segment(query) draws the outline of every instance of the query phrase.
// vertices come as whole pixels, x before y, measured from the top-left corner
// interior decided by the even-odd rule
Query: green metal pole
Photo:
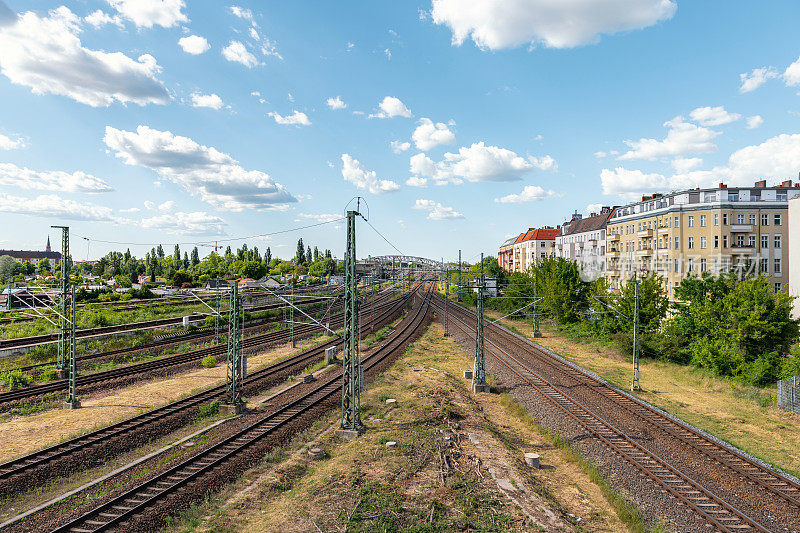
[[[240,336],[239,323],[239,303],[238,284],[235,279],[231,284],[229,311],[228,344],[227,377],[227,402],[235,412],[239,410],[241,403],[240,378],[241,374],[239,336]]]
[[[483,254],[481,254],[481,274],[477,286],[478,290],[477,307],[476,341],[473,380],[473,388],[474,392],[488,392],[489,388],[485,380],[485,356],[484,333],[484,297],[485,281],[483,267]]]
[[[538,285],[538,272],[534,272],[534,328],[533,335],[535,339],[543,336],[540,331],[539,312]]]
[[[220,288],[219,279],[217,279],[215,288],[216,294],[216,313],[214,319],[214,324],[215,338],[217,343],[220,343],[219,328],[219,319],[221,304],[221,292]]]
[[[292,283],[290,299],[290,337],[292,349],[296,347],[295,342],[293,331],[294,329],[294,279]]]
[[[635,292],[634,299],[634,321],[633,344],[633,376],[631,390],[636,391],[640,390],[639,351],[639,309],[640,305],[639,296],[639,285],[637,276],[634,273],[634,288]]]
[[[77,398],[76,381],[77,376],[76,355],[75,318],[75,294],[74,285],[70,285],[69,310],[68,354],[69,364],[69,380],[68,395],[66,403],[73,409],[80,407],[80,403]]]
[[[351,437],[360,433],[363,429],[360,417],[360,371],[358,325],[358,304],[357,293],[355,219],[358,211],[347,211],[347,237],[345,257],[345,285],[344,308],[342,404],[342,411],[340,427],[340,435]]]
[[[445,291],[444,314],[444,328],[445,330],[444,335],[445,337],[449,336],[448,319],[448,311],[449,289],[449,277],[447,269],[445,269]]]
[[[65,226],[50,226],[62,230],[62,252],[60,265],[61,277],[60,283],[61,287],[61,309],[59,323],[58,355],[57,370],[59,376],[63,378],[68,371],[69,359],[69,315],[70,311],[68,294],[69,290],[69,285],[68,280],[70,268],[69,267],[69,227]]]
[[[457,301],[460,302],[461,295],[462,279],[462,260],[461,251],[459,248],[459,267],[458,282]]]

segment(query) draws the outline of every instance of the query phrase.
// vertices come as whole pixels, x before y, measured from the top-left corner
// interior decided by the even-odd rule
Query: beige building
[[[715,189],[693,189],[662,195],[644,196],[641,201],[618,208],[608,222],[606,238],[607,278],[612,289],[618,289],[636,272],[656,272],[664,278],[667,294],[672,298],[675,289],[686,276],[710,273],[732,272],[742,275],[768,274],[775,290],[787,291],[789,282],[788,219],[788,200],[800,195],[800,184],[793,187],[791,181],[785,181],[779,186],[767,187],[765,181],[759,181],[752,187],[728,187],[722,183]]]
[[[800,318],[800,196],[796,196],[788,202],[788,251],[790,259],[789,264],[789,294],[797,298],[794,302],[794,318]]]
[[[555,239],[561,228],[544,227],[537,229],[530,228],[527,232],[520,234],[511,245],[510,240],[504,242],[498,255],[499,264],[511,272],[525,272],[534,265],[537,259],[554,255],[555,247]]]
[[[560,257],[578,263],[586,280],[605,276],[606,248],[606,233],[607,223],[613,212],[613,207],[602,207],[599,213],[591,213],[589,217],[584,217],[576,212],[572,216],[571,220],[561,225],[559,234],[555,237],[555,256]]]

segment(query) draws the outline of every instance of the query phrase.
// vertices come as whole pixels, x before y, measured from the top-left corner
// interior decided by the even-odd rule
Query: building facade
[[[608,221],[606,235],[606,276],[612,289],[618,289],[636,272],[655,272],[663,277],[667,294],[672,298],[675,289],[686,276],[710,273],[734,272],[743,275],[768,275],[775,291],[788,291],[789,279],[788,222],[788,200],[800,195],[800,184],[793,186],[791,180],[769,188],[764,181],[756,182],[753,187],[728,187],[722,183],[715,189],[692,189],[664,195],[644,196],[642,200],[616,209]]]
[[[505,240],[501,245],[498,252],[498,265],[504,270],[509,272],[513,271],[514,244],[519,237],[519,235]]]
[[[789,263],[789,294],[796,298],[793,303],[794,307],[794,318],[800,318],[800,196],[796,196],[788,201],[788,253],[790,258]]]
[[[581,266],[582,271],[593,278],[605,275],[606,253],[606,239],[607,223],[613,213],[613,207],[602,207],[600,213],[593,213],[585,218],[576,212],[570,221],[563,224],[559,233],[555,239],[555,256],[576,262]]]
[[[531,228],[526,232],[517,237],[512,247],[512,255],[513,265],[509,272],[525,272],[531,267],[540,259],[549,256],[553,256],[555,252],[555,239],[561,228],[544,227],[537,229]]]

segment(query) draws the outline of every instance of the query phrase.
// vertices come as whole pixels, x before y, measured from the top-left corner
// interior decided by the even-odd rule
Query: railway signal
[[[355,220],[357,215],[361,216],[358,210],[348,210],[347,215],[347,236],[345,258],[344,317],[343,346],[342,356],[343,360],[342,409],[340,428],[334,433],[338,436],[350,439],[357,437],[363,431],[363,425],[360,418],[361,371],[359,353],[358,301],[357,295]],[[359,197],[357,209],[361,206]]]

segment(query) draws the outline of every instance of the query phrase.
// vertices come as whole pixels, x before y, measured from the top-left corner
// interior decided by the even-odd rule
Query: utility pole
[[[449,289],[449,278],[447,268],[444,272],[445,286],[444,319],[444,330],[445,328],[444,336],[447,337],[449,336],[448,320],[448,311]],[[443,261],[442,259],[443,267],[444,265]]]
[[[243,406],[241,399],[241,378],[242,370],[241,365],[239,317],[240,307],[238,288],[238,282],[234,279],[231,284],[229,311],[228,342],[227,377],[227,402],[225,408],[229,414],[238,414],[242,412]]]
[[[538,285],[538,272],[534,272],[534,323],[533,338],[541,338],[542,336],[540,331],[539,308]]]
[[[477,393],[482,392],[489,392],[489,387],[485,380],[484,321],[484,297],[485,281],[483,267],[483,254],[481,254],[481,273],[477,286],[478,290],[477,309],[476,344],[473,377],[473,391]]]
[[[634,324],[633,341],[633,373],[631,391],[640,391],[639,349],[639,310],[640,306],[639,295],[639,284],[637,275],[634,272],[634,313],[633,320]]]
[[[77,376],[76,355],[75,318],[75,294],[74,285],[70,285],[69,307],[68,324],[69,322],[68,343],[67,342],[68,350],[69,374],[68,395],[64,407],[71,409],[75,409],[80,407],[80,402],[77,398],[76,381]]]
[[[459,265],[458,286],[457,296],[457,300],[459,303],[461,298],[462,276],[462,264],[461,251],[459,248],[458,261]]]
[[[294,327],[294,280],[293,278],[292,283],[290,299],[290,337],[292,349],[296,347],[295,342],[293,331]]]
[[[218,278],[215,285],[216,297],[216,312],[214,316],[214,324],[215,338],[217,343],[220,343],[219,328],[219,322],[221,303],[221,292],[220,281]]]
[[[70,270],[69,265],[69,226],[50,226],[62,230],[62,252],[60,265],[61,275],[60,285],[61,293],[61,307],[59,321],[58,358],[56,373],[59,379],[63,379],[67,377],[69,358],[69,346],[70,330],[69,323],[70,305],[68,296],[69,292],[69,281],[68,279]]]
[[[360,419],[360,395],[361,385],[360,381],[361,373],[359,354],[358,301],[357,296],[355,220],[359,212],[351,210],[347,212],[347,237],[345,257],[344,331],[343,336],[343,373],[342,396],[342,411],[340,427],[335,433],[339,436],[348,439],[354,439],[363,432],[363,426]],[[357,210],[360,206],[360,200],[357,204]]]

